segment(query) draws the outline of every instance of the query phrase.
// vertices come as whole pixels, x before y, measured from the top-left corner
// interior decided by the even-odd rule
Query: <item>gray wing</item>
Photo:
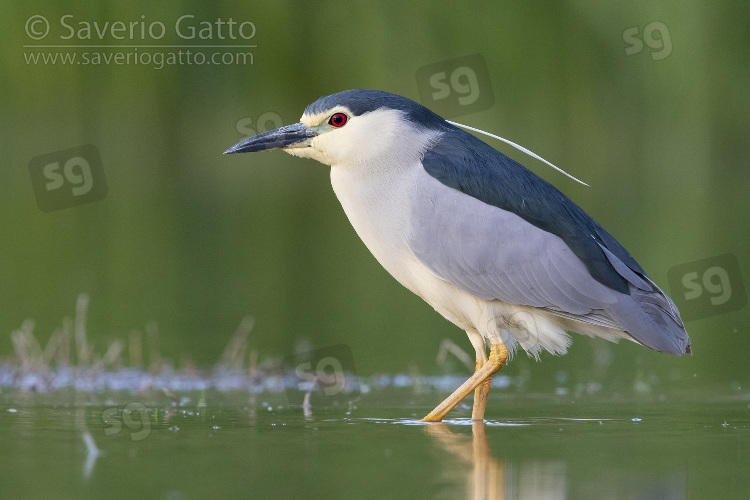
[[[635,273],[603,245],[599,245],[613,269],[627,281],[630,293],[623,294],[594,279],[584,263],[561,237],[539,228],[514,213],[486,203],[461,191],[448,187],[429,174],[420,172],[417,177],[414,196],[412,200],[408,244],[418,260],[440,278],[479,298],[487,300],[497,299],[513,304],[521,304],[540,308],[562,317],[624,331],[640,342],[656,350],[682,354],[688,350],[689,343],[674,305],[647,277]]]
[[[522,304],[566,313],[575,316],[584,316],[615,302],[615,292],[592,278],[581,261],[570,249],[561,238],[538,228],[512,213],[482,202],[457,190],[448,188],[428,175],[419,175],[410,220],[415,222],[409,230],[409,245],[415,256],[437,276],[482,299],[488,300],[497,299],[514,304]]]

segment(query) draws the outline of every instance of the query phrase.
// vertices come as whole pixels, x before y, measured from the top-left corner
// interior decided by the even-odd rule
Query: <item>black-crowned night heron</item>
[[[331,166],[331,184],[354,229],[379,262],[404,286],[425,300],[447,319],[467,332],[476,352],[476,373],[422,420],[439,421],[463,398],[475,390],[472,419],[483,420],[491,376],[500,369],[517,345],[538,359],[541,350],[564,355],[570,342],[569,331],[616,341],[622,337],[659,351],[680,355],[690,353],[690,341],[675,304],[658,288],[620,243],[560,191],[518,163],[419,104],[401,96],[374,90],[349,90],[318,99],[306,109],[299,123],[244,139],[225,153],[253,152],[279,148],[295,156],[311,158]],[[487,358],[486,341],[491,347]]]

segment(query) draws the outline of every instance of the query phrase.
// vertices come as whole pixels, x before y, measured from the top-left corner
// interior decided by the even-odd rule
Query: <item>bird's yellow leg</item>
[[[479,411],[481,412],[480,420],[483,416],[486,403],[486,396],[489,391],[489,381],[492,375],[502,368],[508,356],[508,352],[506,346],[498,339],[491,339],[491,347],[489,359],[463,384],[440,404],[435,409],[422,419],[423,422],[438,422],[442,420],[447,413],[451,410],[472,391],[486,380],[488,381],[483,401],[479,402],[475,402],[472,418],[476,420]],[[477,408],[479,404],[479,410]]]
[[[492,377],[492,373],[474,389],[474,397],[472,413],[472,420],[479,421],[483,420]],[[479,360],[477,363],[477,371],[483,366],[484,362],[480,365]]]
[[[508,356],[507,348],[503,343],[499,341],[491,341],[491,345],[499,344],[501,348],[498,352],[498,357],[499,365],[496,370],[489,374],[474,390],[474,397],[472,413],[472,421],[483,421],[492,378],[493,374],[500,370],[506,361]],[[481,360],[478,352],[477,357],[476,368],[477,372],[487,361]],[[490,356],[492,358],[492,351]],[[483,351],[481,354],[484,355]]]
[[[490,387],[491,377],[479,384],[474,391],[474,399],[472,415],[472,420],[483,420],[484,410]],[[487,361],[486,345],[484,337],[480,334],[467,331],[467,334],[475,349],[476,357],[475,373],[480,370]]]

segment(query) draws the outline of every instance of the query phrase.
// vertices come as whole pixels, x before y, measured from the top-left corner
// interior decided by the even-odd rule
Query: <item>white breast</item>
[[[401,172],[378,172],[332,168],[331,173],[332,186],[348,218],[358,235],[382,266],[402,284],[417,294],[414,274],[423,268],[408,248],[406,240],[406,222],[404,218],[409,212],[408,203],[414,190],[414,168],[409,168]]]

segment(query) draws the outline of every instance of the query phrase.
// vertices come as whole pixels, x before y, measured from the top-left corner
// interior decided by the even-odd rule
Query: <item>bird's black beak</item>
[[[252,152],[282,148],[308,147],[311,139],[319,134],[301,123],[297,123],[292,125],[287,126],[259,134],[243,140],[226,150],[224,154]]]

